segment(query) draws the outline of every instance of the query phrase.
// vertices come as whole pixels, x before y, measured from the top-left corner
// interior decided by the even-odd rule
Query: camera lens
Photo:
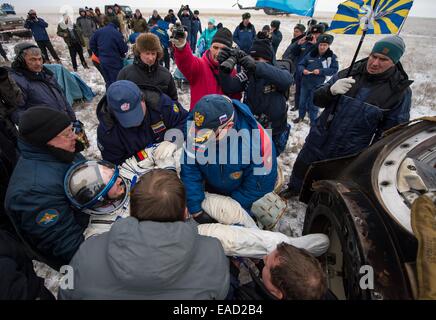
[[[220,65],[221,72],[222,71],[226,73],[230,73],[234,68],[237,62],[237,58],[233,56],[231,56]]]

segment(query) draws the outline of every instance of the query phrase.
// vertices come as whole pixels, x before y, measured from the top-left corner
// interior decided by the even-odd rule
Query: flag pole
[[[369,18],[366,22],[365,20],[365,26],[360,40],[356,51],[350,66],[348,70],[346,78],[347,77],[349,77],[356,61],[359,53],[362,46],[368,30],[369,28],[369,22],[370,24]],[[378,0],[374,0],[373,8],[372,9],[372,13],[370,18],[372,18],[372,14],[373,16],[377,7]]]
[[[351,63],[350,67],[348,69],[346,77],[347,78],[349,77],[351,73],[357,59],[359,53],[362,46],[367,33],[367,31],[369,28],[370,19],[374,14],[377,7],[378,0],[374,0],[371,16],[365,21],[365,26],[362,33],[359,43],[354,56]],[[327,119],[326,125],[326,129],[328,129],[335,115],[337,107],[339,102],[339,98],[337,98],[335,103]]]

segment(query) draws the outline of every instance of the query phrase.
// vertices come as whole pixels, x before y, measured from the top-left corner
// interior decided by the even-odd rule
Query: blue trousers
[[[311,126],[314,126],[317,118],[318,116],[318,110],[319,108],[313,104],[313,102],[314,88],[303,85],[301,87],[301,91],[299,107],[299,118],[303,120],[307,112],[309,114],[310,122]]]
[[[289,136],[290,131],[291,127],[290,124],[287,124],[287,128],[281,133],[273,136],[272,139],[276,149],[276,155],[277,157],[285,150]]]
[[[197,41],[197,34],[192,34],[191,37],[190,44],[192,52],[195,53]]]
[[[116,82],[118,74],[123,67],[123,65],[121,61],[117,64],[111,63],[105,63],[101,61],[100,65],[103,76],[105,80],[106,89],[114,82]]]

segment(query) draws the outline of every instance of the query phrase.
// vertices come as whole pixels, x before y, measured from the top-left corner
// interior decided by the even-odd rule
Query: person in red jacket
[[[175,48],[174,52],[175,62],[178,68],[190,83],[191,91],[190,111],[194,106],[203,96],[211,94],[223,94],[222,88],[219,79],[219,63],[217,59],[219,53],[222,48],[227,47],[231,48],[233,43],[231,31],[226,28],[222,28],[216,32],[212,40],[211,48],[205,52],[201,58],[194,56],[190,48],[189,44],[187,45],[186,37],[187,33],[185,31],[185,37],[179,39],[173,38],[171,40]],[[241,94],[237,93],[229,97],[240,100]],[[236,76],[236,70],[232,70],[232,76]]]

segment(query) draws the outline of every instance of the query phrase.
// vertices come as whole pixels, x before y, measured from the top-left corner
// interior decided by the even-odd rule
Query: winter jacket
[[[340,97],[333,120],[327,131],[326,126],[326,121],[335,103],[335,97],[330,93],[330,88],[337,80],[346,76],[347,70],[342,71],[336,75],[326,84],[314,92],[314,104],[325,109],[319,118],[315,127],[311,128],[305,144],[313,152],[322,159],[347,156],[361,151],[379,138],[382,132],[409,120],[409,115],[411,104],[411,91],[410,86],[412,82],[402,67],[401,63],[396,64],[393,68],[380,75],[369,75],[366,71],[367,58],[356,63],[350,75],[357,81],[349,91]]]
[[[112,22],[117,21],[119,25],[119,21],[117,16],[113,11],[110,15],[109,13],[105,16],[107,16],[108,21],[106,25],[106,26],[110,23],[114,23]],[[103,17],[102,21],[104,22],[104,15],[102,15]],[[102,28],[104,27],[102,23]]]
[[[80,225],[76,219],[80,218],[87,218],[83,213],[75,212],[72,208],[64,190],[64,176],[73,163],[84,160],[81,154],[77,154],[72,164],[61,162],[51,154],[47,148],[39,148],[19,140],[18,144],[21,154],[10,181],[5,200],[5,206],[11,219],[29,244],[38,250],[49,259],[61,260],[68,263],[84,239],[82,234],[86,226]]]
[[[143,33],[141,32],[146,32],[148,29],[147,21],[142,17],[142,15],[138,18],[135,14],[131,20],[130,19],[129,27],[131,30],[132,28],[134,32],[138,32]]]
[[[47,33],[46,28],[48,27],[48,23],[46,22],[41,18],[37,18],[37,20],[26,19],[24,26],[24,28],[29,29],[31,30],[35,41],[45,41],[49,40],[49,37]]]
[[[0,203],[4,204],[4,200],[8,184],[14,168],[18,160],[19,156],[17,146],[17,141],[18,131],[11,119],[11,115],[16,109],[18,104],[22,104],[23,97],[20,89],[10,76],[9,71],[5,68],[0,68],[0,152]],[[0,209],[0,225],[9,223],[3,204]]]
[[[274,147],[271,138],[265,130],[255,119],[248,106],[233,99],[233,105],[235,109],[234,129],[239,132],[250,132],[249,137],[242,134],[237,143],[227,143],[227,150],[220,150],[219,145],[215,148],[208,147],[204,152],[198,151],[195,144],[185,146],[183,157],[184,161],[181,165],[181,178],[186,189],[187,205],[190,215],[201,211],[201,204],[205,197],[205,190],[211,192],[229,196],[235,200],[249,213],[254,202],[273,190],[277,177],[277,162]],[[196,160],[200,153],[207,158],[212,156],[208,154],[209,150],[216,152],[215,156],[216,162],[203,164]],[[219,160],[222,152],[226,154],[227,158]],[[193,120],[192,112],[189,117],[188,122]],[[253,156],[259,158],[255,162]]]
[[[120,28],[120,32],[123,34],[125,33],[126,29],[125,13],[122,11],[121,11],[115,15],[119,23]]]
[[[298,65],[303,59],[305,56],[311,52],[311,50],[317,47],[316,45],[310,42],[306,42],[302,44],[298,44],[298,41],[289,45],[284,54],[283,55],[283,59],[288,59],[293,61],[294,65]]]
[[[35,73],[19,67],[14,67],[11,72],[11,76],[20,88],[23,96],[23,102],[17,105],[18,107],[12,116],[12,120],[17,124],[19,123],[19,118],[24,111],[33,106],[44,106],[64,112],[69,115],[72,120],[76,119],[75,114],[71,106],[68,102],[62,90],[58,84],[52,72],[45,67],[43,69],[41,73]]]
[[[185,28],[185,29],[188,33],[187,39],[190,39],[192,30],[192,24],[193,14],[191,10],[189,8],[189,14],[187,15],[185,15],[181,12],[183,11],[181,7],[177,15],[181,23]]]
[[[97,29],[97,26],[94,19],[92,17],[84,16],[85,17],[81,16],[76,19],[76,25],[79,27],[82,33],[84,38],[90,38]]]
[[[242,21],[236,28],[233,34],[233,38],[234,42],[238,45],[239,48],[248,54],[253,42],[256,35],[256,31],[254,26],[250,22],[247,27],[244,26]]]
[[[217,29],[215,26],[211,31],[209,28],[205,28],[197,42],[197,45],[198,47],[203,38],[205,42],[205,46],[204,51],[208,50],[211,46],[213,37],[214,37],[217,31]]]
[[[8,132],[8,120],[0,118],[0,203],[4,204],[4,200],[9,182],[11,176],[14,168],[18,160],[19,155],[17,150],[16,141],[17,131],[14,126],[15,132]],[[3,206],[0,207],[0,228],[4,225],[11,225]]]
[[[71,30],[64,24],[66,23],[59,23],[58,26],[57,31],[57,35],[63,38],[68,47],[72,46],[76,43],[83,47],[86,45],[81,30],[76,24],[74,25],[73,30]]]
[[[16,147],[17,141],[18,132],[16,127],[11,118],[18,106],[24,104],[24,97],[20,88],[13,79],[10,68],[0,68],[0,119],[3,133],[12,144]]]
[[[152,26],[158,23],[158,21],[163,20],[159,14],[158,16],[154,17],[155,16],[151,16],[148,22],[148,25]]]
[[[213,61],[210,55],[210,50],[206,51],[201,58],[194,56],[188,44],[182,49],[175,48],[174,53],[175,61],[178,68],[190,83],[191,97],[190,110],[192,110],[196,103],[204,96],[210,94],[223,94],[222,88],[219,82],[219,66],[218,62]],[[239,99],[242,97],[239,93],[231,96],[232,98]],[[232,70],[232,75],[236,75],[236,70]]]
[[[220,242],[216,239],[198,235],[196,225],[184,222],[165,222],[139,221],[132,216],[115,222],[110,231],[90,238],[82,245],[70,264],[74,270],[74,290],[59,290],[58,299],[106,299],[135,300],[139,299],[156,300],[195,300],[224,299],[228,293],[230,280],[228,262]]]
[[[220,74],[223,90],[226,95],[231,93],[245,91],[244,99],[244,103],[248,105],[251,111],[264,128],[273,130],[272,134],[275,136],[282,133],[287,127],[287,99],[285,95],[289,89],[293,82],[293,77],[284,66],[275,66],[269,63],[259,62],[256,65],[256,70],[254,74],[248,74],[248,76],[243,72],[234,77],[222,72]]]
[[[164,20],[169,22],[170,23],[175,24],[177,21],[177,17],[173,14],[171,15],[167,14],[169,15],[165,16]]]
[[[163,142],[166,131],[173,128],[178,129],[185,133],[185,127],[188,112],[176,101],[171,100],[167,95],[160,93],[160,100],[154,105],[150,102],[146,102],[147,106],[146,116],[140,126],[132,128],[124,128],[119,124],[107,105],[106,97],[102,98],[97,107],[97,116],[99,120],[99,124],[97,130],[97,142],[103,159],[118,165],[123,163],[127,159],[153,144]]]
[[[170,72],[164,67],[159,65],[158,61],[153,65],[150,66],[143,63],[141,59],[137,56],[135,56],[133,64],[129,65],[125,67],[120,71],[118,75],[117,80],[128,80],[133,82],[137,85],[146,84],[158,87],[160,90],[174,100],[178,100],[177,89],[173,78]]]
[[[201,35],[202,31],[200,18],[197,18],[193,17],[192,19],[192,23],[191,27],[192,35],[194,35],[196,36],[199,31]]]
[[[302,86],[309,88],[314,88],[324,83],[327,76],[332,76],[337,73],[339,67],[336,55],[329,49],[324,55],[320,56],[317,49],[313,49],[310,53],[306,55],[300,63],[298,67],[298,71],[302,74],[304,70],[312,71],[316,69],[321,70],[319,75],[312,74],[306,75],[302,75]]]
[[[122,34],[118,31],[116,27],[113,23],[109,23],[108,25],[96,31],[91,38],[89,45],[92,51],[95,55],[99,57],[101,64],[114,65],[122,65],[122,60],[127,52],[128,48],[125,42]]]
[[[169,29],[169,23],[162,20],[159,20],[156,25],[153,26],[150,30],[150,32],[154,34],[159,37],[159,38],[161,45],[164,49],[168,49],[169,48],[170,40],[167,30]]]
[[[274,53],[276,54],[279,46],[281,42],[283,37],[281,31],[277,30],[276,29],[273,33],[272,31],[272,36],[271,40],[273,49],[274,49]]]
[[[0,300],[54,300],[53,296],[44,286],[44,279],[37,276],[33,268],[33,263],[28,257],[21,243],[11,234],[3,230],[0,230]]]

